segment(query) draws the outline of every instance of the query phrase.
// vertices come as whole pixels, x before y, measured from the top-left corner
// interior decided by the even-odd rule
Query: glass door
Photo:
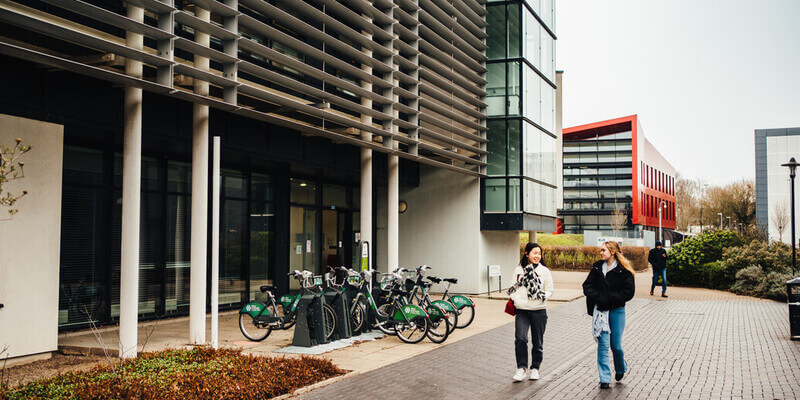
[[[315,263],[316,251],[316,237],[316,209],[299,206],[292,206],[290,209],[290,228],[289,271],[306,269],[316,274],[320,273]],[[299,283],[294,279],[290,279],[290,285],[291,289],[300,289]]]

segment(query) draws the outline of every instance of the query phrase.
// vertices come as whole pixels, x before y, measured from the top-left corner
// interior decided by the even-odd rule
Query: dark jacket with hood
[[[665,250],[662,246],[661,248],[654,248],[649,250],[648,258],[648,262],[652,265],[654,271],[660,272],[662,270],[666,267],[666,261],[667,259]]]
[[[633,274],[621,265],[618,265],[604,276],[602,270],[603,261],[601,260],[594,263],[586,279],[583,284],[583,292],[586,297],[588,314],[592,315],[596,304],[599,311],[605,311],[625,306],[625,303],[633,298],[635,291],[635,283]]]

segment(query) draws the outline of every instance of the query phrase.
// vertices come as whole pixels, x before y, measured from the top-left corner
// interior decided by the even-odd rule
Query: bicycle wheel
[[[386,303],[377,308],[376,312],[381,316],[386,318],[387,321],[393,317],[389,314],[394,312],[394,308],[392,304]],[[390,335],[395,335],[396,333],[395,329],[391,324],[387,323],[388,324],[378,324],[377,326],[379,330],[385,334]]]
[[[451,333],[456,329],[459,319],[460,319],[459,314],[456,308],[451,304],[452,308],[448,310],[443,310],[448,316],[448,322],[449,332],[447,333]]]
[[[464,328],[468,326],[473,322],[475,314],[474,305],[467,305],[459,310],[459,317],[458,322],[456,325],[457,328]]]
[[[367,313],[365,305],[359,300],[354,306],[351,311],[351,323],[353,336],[359,334],[364,328],[366,324],[366,315]]]
[[[296,313],[295,313],[287,320],[285,320],[283,326],[280,328],[284,330],[292,328],[295,325],[296,321]],[[278,305],[278,309],[279,315],[286,317],[286,311],[283,307],[282,305]]]
[[[398,336],[403,342],[410,343],[418,343],[426,337],[429,329],[429,319],[425,316],[420,316],[412,319],[408,322],[400,322],[395,325],[395,330]]]
[[[256,324],[256,320],[249,313],[239,313],[239,326],[240,330],[246,338],[252,341],[262,341],[270,335],[272,328],[267,325]]]
[[[326,332],[325,330],[326,339],[330,340],[336,327],[336,320],[335,313],[332,307],[328,304],[324,304],[324,308],[323,317],[325,320],[325,326]]]
[[[433,317],[430,318],[429,329],[427,333],[427,337],[434,343],[443,343],[448,337],[452,329],[451,328],[452,324],[449,320],[449,318],[441,317]],[[440,308],[440,312],[444,315],[445,311]]]

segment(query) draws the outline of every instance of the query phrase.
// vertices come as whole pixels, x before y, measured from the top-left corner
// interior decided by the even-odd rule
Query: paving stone
[[[788,311],[785,303],[752,299],[720,300],[704,294],[691,300],[657,300],[641,296],[628,303],[624,346],[630,370],[621,383],[614,383],[611,390],[600,390],[596,361],[596,345],[590,334],[590,317],[585,314],[585,300],[580,299],[548,311],[549,318],[544,341],[545,352],[540,381],[513,383],[510,378],[514,371],[513,324],[508,324],[390,365],[337,382],[302,395],[302,399],[416,399],[420,398],[455,399],[473,398],[506,399],[595,398],[599,399],[648,398],[671,399],[739,398],[800,399],[800,342],[788,339]]]

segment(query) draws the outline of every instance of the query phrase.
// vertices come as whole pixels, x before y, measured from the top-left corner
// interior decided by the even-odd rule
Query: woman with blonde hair
[[[616,381],[621,381],[628,368],[624,358],[624,352],[622,346],[622,338],[625,325],[625,303],[633,298],[635,290],[634,272],[630,261],[622,254],[619,244],[613,241],[607,241],[601,247],[600,253],[601,259],[594,263],[583,285],[583,290],[586,297],[588,314],[593,317],[593,336],[598,344],[597,362],[600,378],[600,389],[609,389],[611,380],[611,368],[608,352],[610,347],[614,360],[615,377]]]

